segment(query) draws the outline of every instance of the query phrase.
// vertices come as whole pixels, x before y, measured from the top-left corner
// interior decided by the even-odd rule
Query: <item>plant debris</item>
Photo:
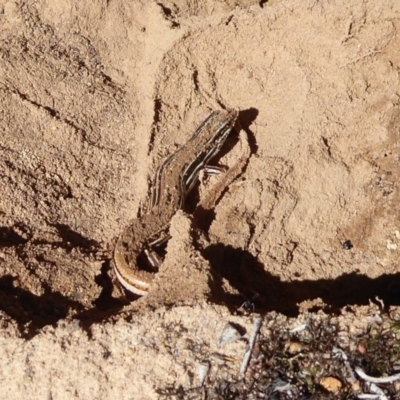
[[[211,370],[202,387],[195,387],[188,390],[181,387],[160,388],[158,392],[161,399],[269,399],[273,400],[314,399],[400,399],[400,315],[382,314],[378,307],[369,307],[369,313],[360,318],[355,315],[352,321],[347,311],[343,311],[347,318],[326,315],[321,312],[316,314],[309,313],[300,315],[295,322],[276,313],[270,313],[263,318],[257,318],[257,328],[261,328],[256,336],[256,341],[251,346],[250,339],[246,355],[251,348],[251,355],[245,374],[241,374],[238,367],[237,375],[219,377],[219,368]]]

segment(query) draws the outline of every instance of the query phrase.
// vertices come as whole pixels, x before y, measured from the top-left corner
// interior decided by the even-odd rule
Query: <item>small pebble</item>
[[[232,343],[241,338],[242,336],[236,327],[235,327],[230,323],[228,322],[225,326],[222,333],[218,343],[220,346],[224,346],[227,344]]]
[[[210,368],[210,364],[207,362],[203,362],[198,366],[197,371],[201,387],[203,385],[208,374]]]
[[[339,392],[342,387],[342,385],[341,381],[334,377],[323,377],[320,381],[320,385],[326,390],[332,393],[336,393]]]

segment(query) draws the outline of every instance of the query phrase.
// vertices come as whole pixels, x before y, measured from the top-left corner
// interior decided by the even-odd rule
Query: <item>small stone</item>
[[[357,347],[358,352],[361,354],[365,354],[367,350],[365,344],[363,343],[359,343]]]
[[[200,364],[199,365],[197,371],[200,383],[200,387],[201,386],[203,385],[208,374],[210,368],[210,364],[208,362],[204,362]]]
[[[359,381],[357,381],[352,384],[352,388],[353,392],[357,392],[361,391],[361,386]]]
[[[393,243],[391,240],[387,240],[387,246],[386,246],[388,250],[397,250],[397,246],[398,247],[396,243]]]
[[[225,326],[222,333],[218,343],[220,346],[224,346],[227,344],[232,343],[241,338],[242,336],[241,334],[235,326],[228,322]]]
[[[354,247],[351,241],[352,240],[345,240],[342,245],[343,249],[348,250],[352,249]]]
[[[323,377],[320,381],[320,385],[326,390],[332,393],[336,393],[339,392],[342,387],[342,385],[341,381],[334,377]]]
[[[303,348],[302,344],[298,342],[292,342],[288,345],[287,350],[292,355],[300,353]]]

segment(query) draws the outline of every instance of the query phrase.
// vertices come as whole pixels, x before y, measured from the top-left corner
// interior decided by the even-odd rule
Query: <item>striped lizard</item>
[[[124,288],[133,293],[142,296],[148,293],[151,283],[154,278],[154,273],[140,269],[138,265],[138,257],[144,253],[149,263],[157,270],[160,264],[152,248],[168,240],[168,230],[171,219],[178,209],[182,209],[187,195],[197,182],[200,170],[207,168],[207,162],[218,153],[234,125],[238,115],[236,110],[229,109],[212,112],[200,125],[187,142],[161,164],[155,176],[152,197],[149,212],[136,219],[128,226],[124,230],[117,240],[114,251],[113,262],[114,268],[117,278]]]

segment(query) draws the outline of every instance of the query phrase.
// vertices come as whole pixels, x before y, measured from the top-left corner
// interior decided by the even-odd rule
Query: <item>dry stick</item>
[[[378,399],[381,400],[389,400],[388,398],[383,391],[383,390],[373,383],[369,383],[369,390],[373,393],[377,394],[379,396]]]
[[[378,386],[373,383],[369,383],[368,381],[369,386],[369,390],[375,394],[360,394],[357,396],[359,400],[360,399],[366,399],[385,400],[389,400],[387,396],[384,393]]]
[[[257,336],[261,327],[262,322],[262,318],[258,317],[255,321],[253,325],[253,330],[251,336],[249,340],[248,348],[245,354],[241,365],[240,372],[241,374],[245,374],[246,371],[249,363],[252,351],[254,347]]]
[[[332,350],[333,350],[334,357],[335,356],[337,356],[341,357],[344,363],[348,373],[350,377],[350,381],[353,385],[356,381],[356,378],[351,367],[347,356],[344,352],[343,350],[334,346]]]
[[[360,367],[355,367],[355,371],[360,377],[361,378],[369,382],[376,383],[392,383],[395,381],[400,379],[400,373],[390,376],[378,378],[376,377],[372,377],[366,374],[365,373]]]

